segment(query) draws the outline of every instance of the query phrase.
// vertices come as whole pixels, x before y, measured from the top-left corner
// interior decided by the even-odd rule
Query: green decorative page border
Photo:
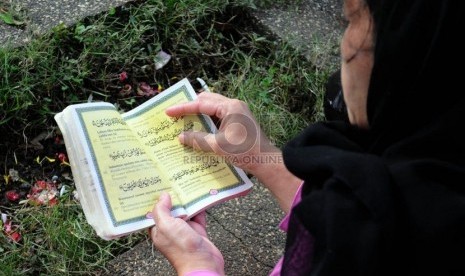
[[[109,201],[106,188],[101,175],[100,169],[98,165],[94,147],[92,143],[90,142],[90,138],[87,126],[84,122],[83,114],[89,112],[93,112],[103,110],[117,110],[113,107],[106,107],[98,106],[96,107],[88,107],[76,108],[76,110],[80,123],[83,127],[83,131],[85,135],[85,141],[90,151],[92,161],[95,166],[96,171],[99,183],[98,187],[102,192],[105,204],[106,207],[110,214],[110,218],[114,226],[118,226],[141,220],[139,218],[135,218],[119,222],[117,221],[115,217]]]

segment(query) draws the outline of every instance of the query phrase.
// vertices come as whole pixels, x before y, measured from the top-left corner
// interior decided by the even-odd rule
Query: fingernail
[[[145,217],[148,219],[153,219],[153,215],[152,212],[148,212]]]
[[[169,194],[166,192],[164,191],[160,193],[159,201],[160,200],[165,200],[168,196]]]

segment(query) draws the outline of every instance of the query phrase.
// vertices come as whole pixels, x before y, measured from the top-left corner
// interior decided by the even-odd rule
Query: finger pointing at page
[[[217,116],[218,102],[222,100],[222,96],[212,93],[201,93],[196,100],[187,103],[183,103],[178,105],[172,106],[166,109],[166,114],[169,116],[175,117],[192,114],[198,114],[203,113],[212,116]],[[216,100],[213,99],[216,98]]]

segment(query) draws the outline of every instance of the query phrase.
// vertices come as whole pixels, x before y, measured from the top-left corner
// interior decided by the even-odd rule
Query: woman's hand
[[[196,149],[214,153],[225,158],[230,163],[253,174],[257,171],[267,156],[275,155],[280,156],[280,151],[270,141],[263,132],[248,107],[246,103],[235,99],[230,99],[219,94],[206,92],[199,94],[198,98],[194,101],[170,107],[166,110],[166,114],[170,116],[177,117],[185,115],[200,114],[200,113],[215,117],[220,120],[219,133],[213,134],[202,132],[185,132],[180,135],[180,142]]]
[[[194,101],[173,106],[165,110],[168,116],[178,117],[183,115],[204,114],[215,117],[220,120],[219,132],[213,134],[202,132],[185,132],[180,135],[180,142],[193,148],[214,153],[225,158],[230,163],[252,174],[271,191],[278,201],[281,207],[286,213],[290,210],[295,193],[302,181],[290,173],[284,165],[281,151],[273,145],[263,132],[245,102],[212,93],[204,92],[199,94],[198,98]]]
[[[224,260],[221,253],[207,237],[206,228],[206,215],[204,211],[188,221],[179,218],[175,218],[171,216],[170,210],[172,206],[171,199],[168,193],[162,193],[152,212],[153,217],[156,225],[149,229],[149,234],[155,246],[168,260],[176,270],[179,275],[183,275],[189,272],[197,270],[207,270],[216,272],[220,275],[224,275]]]

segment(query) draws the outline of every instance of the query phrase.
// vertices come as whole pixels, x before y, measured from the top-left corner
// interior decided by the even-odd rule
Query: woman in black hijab
[[[463,31],[465,2],[453,0],[344,0],[348,26],[341,44],[342,64],[341,76],[345,102],[350,123],[342,121],[326,122],[311,125],[283,148],[284,164],[248,164],[238,161],[236,165],[254,174],[277,198],[284,210],[289,212],[288,232],[284,259],[273,273],[289,275],[465,275],[465,142],[461,120],[465,118],[465,94],[462,90],[461,71],[450,64],[463,65],[464,57],[457,38]],[[206,239],[203,214],[191,222],[182,222],[169,215],[170,199],[164,195],[153,211],[157,226],[150,231],[154,243],[181,275],[196,270],[209,271],[215,275],[224,274],[222,254]],[[246,122],[237,121],[232,114],[244,114],[253,119],[245,104],[213,93],[202,93],[196,102],[173,107],[167,110],[167,114],[174,116],[197,112],[213,115],[223,119],[219,134],[206,136],[207,142],[216,153],[225,156],[241,157],[276,152],[264,137],[260,136],[260,145],[251,149],[225,150],[221,142],[233,139],[257,139],[228,127]],[[202,134],[185,132],[179,139],[189,146]],[[182,229],[185,238],[181,243],[172,233],[175,228]]]
[[[465,275],[465,183],[465,150],[461,119],[465,119],[465,95],[461,88],[460,70],[452,69],[450,63],[463,64],[464,59],[457,38],[464,26],[464,1],[439,0],[435,1],[386,1],[366,0],[373,16],[374,38],[373,62],[367,100],[367,130],[334,122],[317,124],[308,128],[284,148],[284,160],[290,171],[310,184],[303,187],[301,203],[293,209],[286,248],[293,249],[303,231],[314,236],[314,255],[307,271],[317,275],[340,275],[344,274],[367,275]],[[296,267],[292,261],[293,253],[287,249],[283,270],[285,275],[302,270],[302,266]]]

